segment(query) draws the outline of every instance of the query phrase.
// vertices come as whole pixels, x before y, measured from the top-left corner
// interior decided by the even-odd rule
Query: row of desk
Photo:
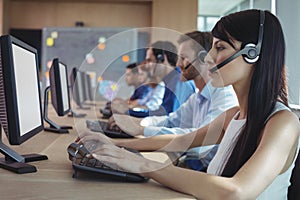
[[[15,199],[40,200],[52,199],[50,200],[79,199],[85,200],[94,199],[105,199],[109,200],[126,199],[195,199],[193,197],[179,193],[163,186],[152,180],[145,183],[132,183],[118,182],[86,176],[80,176],[76,179],[72,178],[73,172],[71,162],[68,158],[67,149],[68,145],[76,139],[78,131],[83,131],[85,128],[85,119],[99,117],[98,107],[103,104],[95,106],[96,109],[76,111],[88,113],[87,118],[76,119],[68,116],[62,117],[57,117],[53,110],[49,106],[49,115],[53,121],[61,125],[70,125],[74,127],[69,134],[60,134],[49,132],[42,132],[27,141],[19,146],[9,146],[20,154],[24,153],[35,153],[46,154],[50,159],[31,163],[39,169],[36,173],[22,174],[16,174],[0,168],[0,199],[7,200]],[[146,157],[160,161],[167,159],[165,154],[159,153],[146,153]],[[5,144],[8,144],[7,139],[3,133],[2,139]]]

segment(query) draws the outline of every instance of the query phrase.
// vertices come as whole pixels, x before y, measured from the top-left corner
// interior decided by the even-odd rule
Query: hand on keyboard
[[[82,132],[84,133],[79,133],[79,140],[77,140],[78,143],[84,145],[86,149],[87,149],[90,151],[95,149],[100,146],[104,144],[113,144],[113,140],[112,139],[108,137],[103,134],[96,133],[92,132]]]
[[[113,116],[115,120],[116,123],[120,129],[128,134],[134,136],[141,135],[145,134],[143,132],[144,129],[145,128],[140,125],[140,119],[136,120],[136,118],[126,115],[114,114]]]
[[[96,149],[96,145],[89,144],[89,146],[87,149],[85,145],[76,143],[71,143],[68,148],[69,158],[70,160],[75,162],[80,165],[90,167],[106,169],[110,169],[122,171],[117,165],[105,162],[102,162],[94,158],[90,155],[90,152],[94,150],[95,147]]]
[[[119,131],[122,131],[118,125],[117,125],[115,120],[113,116],[109,118],[107,122],[107,128],[110,130],[117,131],[121,132]]]
[[[78,176],[78,171],[85,172],[94,173],[95,177],[99,177],[98,174],[102,178],[107,179],[111,179],[123,181],[136,182],[145,182],[150,179],[146,178],[148,177],[143,177],[137,174],[127,172],[123,170],[116,164],[112,162],[101,161],[97,159],[90,156],[89,155],[89,151],[84,145],[76,143],[71,143],[68,147],[67,152],[68,150],[69,157],[72,162],[72,164],[74,171],[73,178],[77,178]],[[140,156],[139,152],[133,152],[139,154]]]
[[[118,169],[123,169],[128,172],[135,173],[141,173],[145,172],[145,164],[148,160],[134,153],[130,152],[123,148],[118,147],[113,144],[113,140],[110,139],[104,135],[96,133],[86,133],[81,136],[80,143],[83,144],[93,157],[103,162],[110,163],[116,165]]]

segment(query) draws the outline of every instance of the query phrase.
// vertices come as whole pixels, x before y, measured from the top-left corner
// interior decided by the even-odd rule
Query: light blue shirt
[[[148,92],[146,96],[142,99],[138,99],[138,101],[139,105],[143,105],[147,106],[147,107],[150,111],[157,110],[160,106],[162,103],[165,91],[165,84],[164,82],[160,82],[157,86]]]
[[[145,118],[141,122],[142,125],[149,125],[144,128],[144,136],[148,137],[156,135],[167,134],[183,134],[191,132],[208,124],[212,121],[218,116],[225,111],[235,106],[238,106],[238,101],[232,86],[217,88],[213,87],[209,81],[201,92],[194,93],[190,97],[178,110],[172,113],[168,116],[158,118],[154,116]]]

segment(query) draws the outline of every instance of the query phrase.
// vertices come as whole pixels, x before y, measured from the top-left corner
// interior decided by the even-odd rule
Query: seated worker
[[[151,88],[146,84],[140,80],[139,77],[137,63],[132,63],[126,66],[125,76],[125,80],[128,86],[133,86],[134,88],[134,92],[130,97],[129,99],[125,100],[118,98],[114,99],[114,101],[119,101],[117,102],[125,104],[128,102],[143,98],[150,92]],[[111,117],[112,113],[111,108],[111,101],[107,102],[105,108],[100,110],[100,111],[106,119],[107,118]]]
[[[129,102],[129,108],[137,108],[135,107],[144,108],[150,110],[150,111],[158,109],[159,107],[162,103],[165,91],[165,83],[161,81],[159,84],[157,80],[160,80],[153,74],[152,76],[151,74],[148,67],[143,63],[138,66],[138,68],[139,80],[149,87],[149,91],[147,95],[142,98],[137,99],[130,101]]]
[[[216,88],[211,85],[207,70],[208,72],[207,66],[204,62],[204,58],[208,51],[210,50],[212,42],[212,35],[207,32],[194,31],[181,36],[178,41],[179,45],[179,58],[176,65],[181,67],[181,81],[193,80],[198,90],[198,92],[191,95],[187,101],[177,110],[168,116],[162,117],[153,116],[144,118],[140,123],[141,127],[135,129],[131,129],[140,125],[138,120],[131,119],[127,116],[117,116],[116,121],[117,125],[124,131],[132,135],[143,135],[147,137],[156,135],[167,134],[185,134],[196,130],[210,123],[219,115],[225,111],[233,107],[238,106],[238,102],[232,86],[229,86],[221,88]],[[205,170],[216,152],[218,148],[213,148],[213,146],[197,149],[190,151],[181,159],[183,162],[178,164],[184,165],[189,168],[197,170]],[[135,126],[129,130],[127,124],[137,122]],[[201,152],[201,154],[195,154],[195,152]],[[111,123],[113,128],[115,123]]]
[[[138,99],[132,100],[130,100],[127,102],[122,99],[118,98],[113,100],[112,105],[112,109],[113,113],[128,114],[130,113],[129,109],[137,108],[145,110],[147,110],[147,112],[159,109],[159,108],[163,101],[163,99],[165,92],[165,85],[163,81],[161,81],[162,79],[163,74],[159,74],[153,73],[149,69],[144,62],[140,63],[137,68],[139,76],[138,78],[140,82],[143,82],[143,85],[147,86],[149,90],[147,94],[143,97]]]
[[[146,59],[147,63],[146,67],[150,70],[151,75],[156,77],[157,82],[161,81],[160,85],[165,85],[165,90],[162,103],[158,108],[153,109],[149,109],[145,108],[145,112],[136,112],[132,109],[129,109],[129,114],[132,116],[141,117],[152,116],[152,115],[156,116],[167,115],[171,112],[175,111],[182,102],[179,102],[176,96],[176,88],[178,83],[180,79],[180,69],[175,67],[177,60],[177,49],[174,44],[168,41],[157,41],[150,46],[147,50],[146,55]],[[190,83],[186,83],[182,82],[182,90],[185,95],[184,101],[192,94],[196,91]],[[127,106],[118,102],[113,103],[113,111],[117,113],[123,113],[128,110]]]
[[[172,112],[178,109],[180,105],[188,99],[191,94],[195,93],[195,87],[188,82],[179,82],[181,74],[179,67],[176,67],[177,57],[177,49],[174,44],[168,41],[157,41],[150,46],[147,50],[146,56],[146,60],[153,72],[164,74],[164,76],[162,80],[165,84],[166,89],[165,92],[162,104],[159,109],[150,112],[149,115],[152,116],[158,116],[167,115]],[[180,102],[176,95],[176,88],[181,88],[181,97]]]
[[[134,92],[131,96],[128,101],[132,101],[137,99],[141,99],[146,96],[149,91],[151,90],[149,86],[150,85],[145,84],[145,81],[140,79],[139,76],[138,66],[137,63],[133,63],[128,65],[127,65],[125,74],[126,78],[125,79],[128,86],[133,86],[134,88]]]
[[[119,140],[121,139],[110,139],[103,134],[95,133],[83,133],[78,136],[82,139],[78,142],[87,145],[90,141],[96,148],[88,155],[103,162],[107,162],[127,172],[138,173],[146,177],[153,179],[164,186],[182,193],[191,195],[198,199],[229,199],[288,200],[290,182],[292,173],[299,150],[299,142],[300,126],[298,117],[288,108],[288,92],[285,63],[285,46],[283,30],[277,17],[270,12],[252,9],[233,13],[221,18],[212,30],[213,37],[213,46],[204,60],[209,66],[209,74],[211,78],[211,84],[215,87],[221,87],[232,85],[234,89],[239,102],[239,107],[232,108],[221,114],[209,124],[191,133],[182,135],[162,135],[146,138]],[[181,168],[173,165],[168,162],[162,163],[139,156],[128,151],[122,147],[133,148],[139,150],[145,150],[184,151],[188,148],[219,143],[218,151],[209,165],[206,173]]]

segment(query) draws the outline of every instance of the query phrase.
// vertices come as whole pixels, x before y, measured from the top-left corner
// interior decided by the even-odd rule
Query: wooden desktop
[[[182,194],[167,188],[152,180],[145,183],[134,183],[118,182],[114,181],[97,179],[94,177],[80,176],[76,179],[72,178],[73,172],[72,166],[66,150],[69,144],[74,141],[77,136],[77,132],[85,129],[85,120],[89,118],[93,118],[100,115],[98,109],[84,110],[77,110],[75,111],[88,114],[86,118],[58,117],[57,117],[49,105],[49,115],[53,121],[60,125],[72,125],[73,127],[69,134],[60,134],[49,132],[42,132],[27,141],[19,146],[9,146],[20,154],[24,153],[38,153],[48,155],[48,160],[33,162],[32,163],[39,170],[35,173],[23,174],[16,174],[0,168],[0,191],[1,199],[9,200],[12,199],[29,199],[33,200],[50,199],[80,199],[84,200],[95,199],[109,199],[111,200],[122,199],[195,199],[191,196]],[[161,161],[167,159],[165,154],[159,153],[148,153],[144,156]],[[5,134],[2,134],[2,139],[4,143],[8,144]]]

